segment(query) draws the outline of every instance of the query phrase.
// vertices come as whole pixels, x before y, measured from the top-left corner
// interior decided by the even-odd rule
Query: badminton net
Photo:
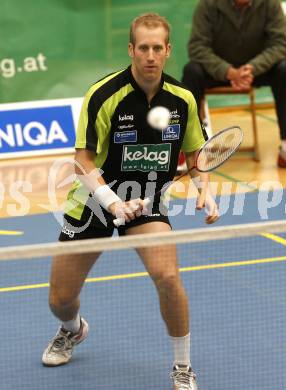
[[[49,390],[56,387],[60,389],[100,389],[113,388],[119,390],[172,389],[169,375],[173,362],[172,347],[160,312],[156,290],[134,248],[154,248],[154,264],[162,248],[176,243],[180,275],[190,303],[191,333],[191,361],[197,376],[199,389],[239,390],[244,387],[262,390],[283,390],[286,382],[285,365],[286,282],[285,261],[286,230],[285,221],[188,230],[108,239],[87,240],[79,242],[57,243],[0,248],[0,293],[2,317],[1,326],[2,333],[0,367],[0,372],[3,389],[38,389]],[[73,359],[67,366],[55,369],[47,369],[41,365],[41,355],[48,342],[55,333],[59,324],[48,309],[48,282],[52,256],[90,253],[103,252],[88,275],[81,296],[81,315],[89,322],[90,332],[86,341],[76,348]]]

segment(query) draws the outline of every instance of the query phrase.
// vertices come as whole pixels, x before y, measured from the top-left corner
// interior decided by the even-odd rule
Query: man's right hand
[[[143,200],[139,198],[137,199],[132,200],[125,202],[115,202],[110,205],[108,210],[114,217],[118,218],[122,218],[127,222],[129,222],[137,217],[141,217],[144,207]]]
[[[230,82],[232,87],[236,90],[241,90],[250,88],[254,78],[253,73],[253,66],[249,64],[245,64],[247,65],[243,65],[239,68],[235,68],[231,66],[228,68],[227,72],[226,77]]]

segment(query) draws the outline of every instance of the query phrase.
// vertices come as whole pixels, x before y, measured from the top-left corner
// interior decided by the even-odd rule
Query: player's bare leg
[[[50,342],[44,352],[42,358],[43,364],[49,366],[56,366],[68,363],[72,357],[73,347],[81,342],[86,338],[88,331],[88,324],[84,319],[79,316],[79,311],[80,303],[79,294],[90,269],[100,254],[91,254],[66,256],[57,256],[53,258],[50,282],[50,294],[49,301],[50,307],[55,316],[62,321],[62,325],[55,336]]]
[[[161,314],[165,322],[174,347],[174,369],[171,375],[174,381],[174,390],[179,390],[183,389],[196,390],[197,388],[195,380],[195,375],[190,367],[190,345],[189,318],[188,299],[179,274],[177,260],[175,245],[168,245],[163,247],[139,248],[137,251],[145,266],[157,289],[159,297]],[[128,229],[128,234],[134,234],[162,232],[169,232],[171,227],[167,224],[162,222],[151,222],[139,226]]]

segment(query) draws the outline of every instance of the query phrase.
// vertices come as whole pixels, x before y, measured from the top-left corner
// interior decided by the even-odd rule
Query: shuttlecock
[[[156,128],[154,129],[162,130],[166,128],[169,124],[170,118],[170,112],[166,107],[160,106],[158,106],[153,108],[148,112],[147,117],[147,121],[151,127]]]

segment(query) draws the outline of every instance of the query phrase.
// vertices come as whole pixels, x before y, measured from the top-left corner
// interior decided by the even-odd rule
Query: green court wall
[[[146,12],[157,12],[167,17],[172,27],[171,39],[173,46],[173,51],[167,65],[166,71],[180,80],[182,73],[182,69],[187,60],[187,44],[191,28],[191,19],[197,0],[160,0],[154,1],[120,0],[3,0],[2,9],[0,16],[2,35],[0,42],[0,103],[73,97],[83,96],[89,86],[104,75],[124,67],[129,63],[127,49],[130,23],[137,15]],[[264,88],[257,92],[257,102],[272,101],[271,93],[268,88]],[[211,99],[210,106],[217,106],[228,104],[229,99],[215,97]],[[237,97],[238,104],[244,101],[242,97]]]

